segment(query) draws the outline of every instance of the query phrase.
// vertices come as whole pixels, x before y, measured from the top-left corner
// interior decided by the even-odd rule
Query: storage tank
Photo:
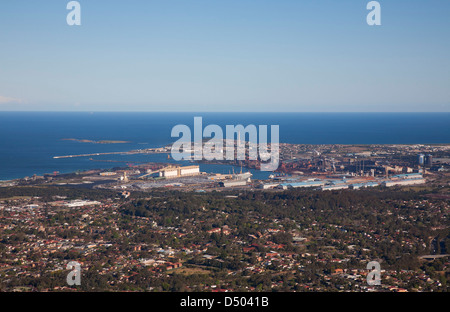
[[[433,156],[430,154],[426,155],[426,157],[425,162],[427,166],[432,166],[433,160]]]
[[[423,154],[419,154],[418,157],[418,161],[419,165],[424,165],[425,161],[425,155]]]

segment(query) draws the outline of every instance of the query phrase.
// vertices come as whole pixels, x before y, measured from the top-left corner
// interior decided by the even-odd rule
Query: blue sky
[[[66,0],[35,1],[0,1],[0,110],[109,111],[264,111],[399,112],[450,112],[450,1],[446,0],[381,0],[381,26],[367,26],[367,0],[270,0],[205,0],[109,1],[81,0],[81,26],[67,26],[66,21]]]

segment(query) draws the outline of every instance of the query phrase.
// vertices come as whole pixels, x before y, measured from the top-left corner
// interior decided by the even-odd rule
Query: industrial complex
[[[158,188],[169,188],[188,191],[219,191],[223,189],[239,189],[280,191],[301,188],[307,188],[324,191],[349,190],[378,187],[395,187],[425,185],[439,179],[450,170],[450,145],[326,145],[280,144],[280,165],[278,170],[265,175],[257,174],[261,164],[253,160],[209,161],[205,160],[185,162],[181,165],[177,163],[155,163],[127,164],[129,167],[121,167],[105,170],[92,170],[72,176],[68,182],[64,175],[54,174],[35,176],[8,183],[37,183],[41,181],[58,185],[68,184],[89,187],[119,190],[123,192],[142,191]],[[226,165],[230,168],[241,167],[240,172],[219,173],[206,170],[208,164],[215,164],[215,169]],[[169,156],[168,147],[145,151],[149,153],[161,153],[166,151]]]

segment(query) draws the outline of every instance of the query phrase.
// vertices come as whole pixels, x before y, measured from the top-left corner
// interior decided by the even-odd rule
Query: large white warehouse
[[[159,174],[160,177],[171,178],[199,175],[200,171],[199,166],[186,166],[184,167],[168,167],[160,171]]]

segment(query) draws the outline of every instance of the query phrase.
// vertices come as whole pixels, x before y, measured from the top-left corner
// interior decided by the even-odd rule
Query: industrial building
[[[424,165],[425,161],[425,155],[423,154],[419,154],[418,157],[418,164],[422,166]]]
[[[229,180],[227,181],[223,181],[219,182],[219,185],[222,187],[232,187],[241,186],[245,186],[247,185],[247,181],[245,180]]]
[[[411,173],[407,174],[402,174],[396,175],[391,177],[391,180],[383,181],[382,184],[383,186],[388,187],[398,185],[411,185],[422,184],[426,183],[426,181],[423,177],[422,173]]]
[[[243,186],[247,185],[247,182],[251,182],[252,173],[248,172],[242,173],[243,172],[240,173],[231,175],[231,179],[224,181],[218,183],[222,187],[228,187]]]
[[[324,185],[320,187],[320,190],[337,190],[348,189],[349,187],[349,185],[345,184],[336,184],[334,185]]]
[[[413,185],[422,184],[426,183],[426,180],[424,178],[418,179],[410,179],[396,180],[386,181],[382,182],[382,185],[386,187],[396,186],[396,185],[400,186],[407,185]]]
[[[433,156],[431,154],[427,154],[429,155],[426,155],[425,162],[426,165],[428,166],[432,166],[433,164]]]
[[[427,165],[428,166],[432,166],[433,162],[433,156],[430,154],[424,155],[426,154],[419,154],[418,157],[418,164],[421,166]]]
[[[267,184],[262,184],[258,185],[258,188],[263,189],[271,189],[275,188],[279,186],[279,183],[265,183]]]
[[[358,189],[364,187],[375,187],[379,185],[379,183],[375,182],[369,182],[367,183],[358,183],[349,185],[349,188],[352,189]]]
[[[65,203],[64,205],[67,207],[72,208],[82,207],[86,206],[90,206],[101,205],[102,203],[97,201],[85,200],[80,200],[76,199]]]
[[[117,174],[116,172],[102,172],[98,174],[101,176],[113,176]]]
[[[286,183],[279,184],[278,188],[285,189],[297,188],[308,187],[317,187],[325,185],[325,182],[323,181],[306,181],[302,182]]]
[[[423,177],[422,173],[410,173],[408,174],[403,174],[395,175],[390,178],[394,179],[418,179],[423,178]]]
[[[170,178],[175,178],[187,176],[192,176],[199,175],[200,171],[199,166],[190,166],[180,167],[176,166],[176,167],[171,166],[163,169],[159,171],[159,177]]]

